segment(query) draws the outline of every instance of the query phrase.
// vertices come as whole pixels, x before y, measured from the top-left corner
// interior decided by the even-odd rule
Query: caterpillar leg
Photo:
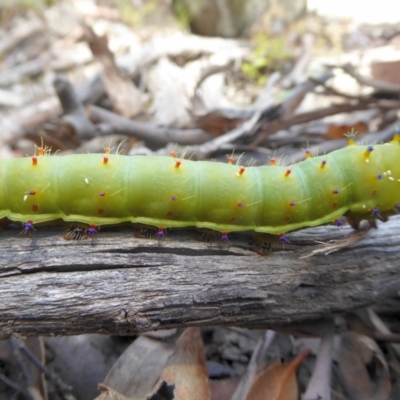
[[[145,239],[151,239],[156,238],[160,239],[165,237],[166,233],[164,228],[160,227],[160,228],[145,227],[147,228],[141,228],[137,229],[134,233],[134,237],[136,238]]]
[[[257,232],[252,234],[253,241],[251,250],[258,254],[262,256],[266,256],[271,255],[274,248],[282,248],[283,245],[288,242],[284,234],[278,235],[280,236],[263,233],[259,233]]]
[[[65,240],[84,240],[88,238],[93,237],[97,230],[95,225],[90,225],[89,227],[77,226],[70,226],[67,231],[63,236],[64,241]]]

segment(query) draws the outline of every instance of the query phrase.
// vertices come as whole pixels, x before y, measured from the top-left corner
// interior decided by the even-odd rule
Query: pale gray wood
[[[134,238],[130,228],[101,230],[94,239],[75,242],[62,240],[63,227],[40,227],[30,236],[18,236],[19,229],[8,229],[0,233],[0,339],[15,335],[69,335],[95,332],[99,333],[129,335],[155,329],[200,325],[226,324],[249,327],[276,326],[337,312],[342,312],[369,305],[397,295],[400,288],[400,217],[395,217],[385,224],[380,222],[378,230],[371,230],[356,244],[332,254],[300,259],[317,246],[315,242],[342,239],[353,233],[350,228],[321,227],[288,234],[291,245],[279,246],[269,257],[262,257],[250,251],[247,236],[232,237],[229,244],[197,242],[192,231],[173,231],[163,240]]]

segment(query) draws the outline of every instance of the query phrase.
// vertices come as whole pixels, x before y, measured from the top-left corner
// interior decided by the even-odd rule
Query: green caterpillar
[[[21,159],[0,161],[0,218],[22,222],[25,232],[32,230],[35,224],[59,220],[87,224],[89,236],[96,231],[96,226],[126,222],[138,223],[158,228],[158,235],[163,236],[165,228],[187,227],[208,228],[222,233],[222,240],[227,240],[228,232],[249,231],[280,235],[281,241],[286,241],[284,234],[290,231],[335,222],[340,225],[340,217],[346,216],[354,220],[380,218],[400,211],[400,136],[396,135],[389,144],[355,146],[353,136],[349,140],[349,146],[326,155],[313,158],[309,157],[289,168],[275,165],[273,160],[270,166],[248,167],[233,164],[232,159],[226,164],[214,162],[198,162],[172,157],[132,157],[109,153],[84,155],[51,156],[41,147],[38,155]]]

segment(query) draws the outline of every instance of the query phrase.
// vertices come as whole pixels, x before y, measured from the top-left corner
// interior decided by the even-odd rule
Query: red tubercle
[[[45,154],[45,149],[43,147],[39,147],[38,150],[38,155],[40,156],[44,156]]]
[[[107,164],[109,162],[109,158],[107,156],[103,156],[103,164]]]
[[[180,167],[182,163],[181,160],[175,160],[175,168],[179,168]]]
[[[291,174],[292,170],[291,169],[287,169],[284,175],[286,177],[287,177]]]
[[[32,165],[35,166],[37,165],[38,161],[37,157],[35,156],[33,156],[32,159]]]
[[[240,168],[237,174],[239,175],[237,176],[242,176],[246,169],[244,167],[240,167]]]
[[[338,205],[335,201],[332,205],[332,208],[336,209]]]
[[[103,191],[101,191],[99,194],[99,196],[103,197],[107,194]]]
[[[106,147],[105,149],[104,147],[104,151],[106,155],[110,154],[111,148],[110,147]]]
[[[169,155],[171,158],[176,158],[177,154],[177,152],[173,150],[172,150]]]
[[[239,207],[244,207],[244,203],[240,201],[237,203],[238,208]]]
[[[38,205],[34,205],[33,204],[32,209],[33,212],[37,212],[38,210]]]
[[[104,211],[104,209],[100,209],[102,208],[98,209],[98,213],[99,215],[103,215]]]
[[[284,222],[287,223],[289,222],[290,218],[291,217],[287,216],[284,218]]]
[[[234,158],[231,156],[228,157],[228,162],[227,160],[228,164],[231,164],[232,165],[234,161]]]
[[[293,207],[297,205],[298,204],[294,201],[291,201],[289,204],[289,206]]]
[[[235,217],[231,217],[229,221],[232,223],[236,221],[237,218]]]
[[[274,157],[273,156],[270,160],[270,166],[276,166],[276,158]]]
[[[173,213],[171,212],[173,211],[168,211],[166,215],[168,216],[166,217],[171,217]]]

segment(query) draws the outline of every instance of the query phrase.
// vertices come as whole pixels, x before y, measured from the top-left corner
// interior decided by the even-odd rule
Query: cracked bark
[[[150,330],[177,327],[224,324],[248,327],[275,327],[302,320],[316,318],[332,313],[344,312],[376,303],[397,295],[400,285],[400,217],[395,217],[385,224],[381,223],[378,230],[370,230],[358,242],[333,254],[319,255],[304,259],[300,258],[320,245],[315,242],[344,239],[353,233],[350,228],[321,227],[305,230],[287,235],[291,243],[275,250],[271,256],[263,257],[249,251],[249,236],[233,235],[228,245],[217,242],[209,244],[195,241],[193,231],[173,231],[163,240],[134,238],[131,229],[103,229],[94,239],[75,242],[62,240],[63,229],[58,227],[43,227],[29,236],[17,236],[18,230],[8,229],[0,233],[2,248],[0,258],[0,337],[43,335],[68,335],[88,333],[131,335]]]

